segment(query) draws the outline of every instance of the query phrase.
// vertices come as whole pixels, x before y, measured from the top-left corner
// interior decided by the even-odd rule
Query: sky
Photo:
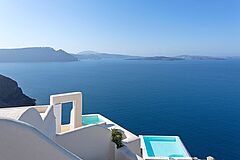
[[[77,53],[81,51],[88,50],[111,53],[119,53],[135,55],[180,55],[178,54],[233,56],[236,55],[240,56],[240,0],[43,0],[39,1],[33,0],[0,0],[0,48],[43,47],[52,47],[55,49],[62,49],[71,53]]]

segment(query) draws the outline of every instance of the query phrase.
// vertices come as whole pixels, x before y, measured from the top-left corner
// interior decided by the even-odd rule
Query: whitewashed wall
[[[80,160],[80,158],[63,148],[50,139],[37,129],[23,122],[15,120],[9,119],[0,119],[0,129],[1,127],[0,136],[0,159],[3,160],[50,160],[48,159],[55,160]]]
[[[51,105],[51,108],[50,106],[46,112],[46,114],[43,120],[43,125],[44,133],[50,138],[54,140],[55,140],[56,134],[56,122],[54,113],[54,109]]]
[[[25,122],[33,126],[41,131],[43,131],[43,121],[38,111],[34,108],[30,108],[28,109],[20,116],[18,120]]]
[[[77,155],[81,156],[81,158],[88,160],[112,160],[113,155],[112,154],[114,153],[111,141],[111,132],[107,129],[103,128],[100,126],[92,125],[93,126],[87,126],[80,129],[73,130],[70,132],[62,134],[58,134],[56,137],[56,142],[63,146],[73,153]]]
[[[125,147],[122,147],[118,149],[116,149],[115,156],[115,160],[139,160],[140,158],[140,157],[133,153],[128,147],[124,146]]]
[[[33,126],[42,132],[50,138],[54,140],[55,139],[56,131],[56,123],[53,108],[52,106],[49,106],[46,111],[44,117],[41,117],[38,111],[34,108],[30,108],[25,111],[19,118],[18,120],[25,122]]]

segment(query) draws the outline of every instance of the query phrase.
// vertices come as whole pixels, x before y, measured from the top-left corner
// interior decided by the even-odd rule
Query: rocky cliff
[[[1,108],[6,107],[26,106],[31,106],[35,105],[35,99],[33,99],[27,96],[23,93],[21,88],[18,86],[17,82],[7,77],[0,74],[0,106]]]

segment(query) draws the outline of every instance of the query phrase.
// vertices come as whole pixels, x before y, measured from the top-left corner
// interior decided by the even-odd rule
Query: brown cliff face
[[[17,82],[13,80],[10,78],[4,76],[0,74],[0,106],[1,108],[8,107],[26,106],[31,106],[35,105],[35,102],[36,100],[29,97],[23,93],[21,88],[18,86]]]

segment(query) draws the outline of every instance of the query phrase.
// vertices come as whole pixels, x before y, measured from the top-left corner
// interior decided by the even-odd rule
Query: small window
[[[62,103],[62,125],[67,124],[71,123],[70,122],[71,111],[73,107],[73,102],[69,102],[67,103]]]

